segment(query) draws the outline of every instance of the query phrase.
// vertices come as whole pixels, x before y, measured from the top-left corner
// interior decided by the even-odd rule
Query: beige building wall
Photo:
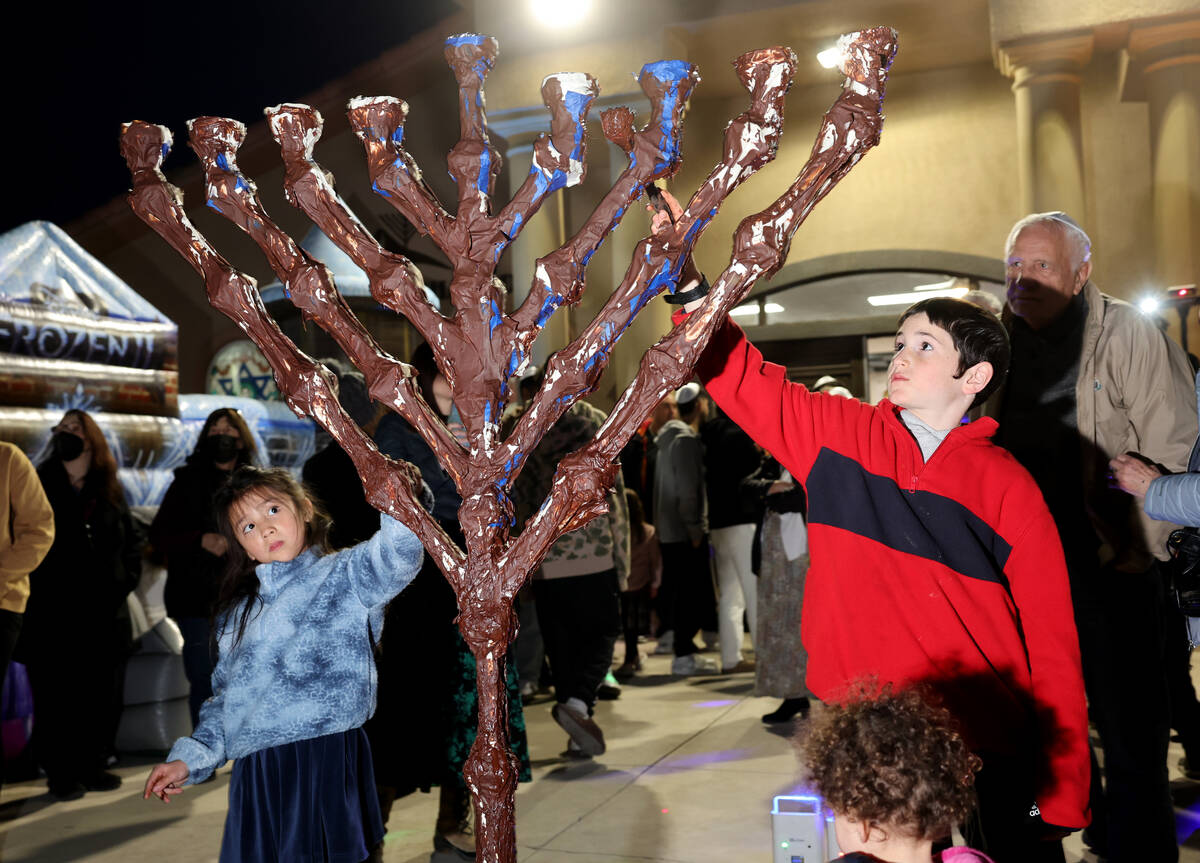
[[[644,62],[675,57],[698,63],[703,79],[694,93],[684,131],[684,162],[672,188],[686,194],[719,158],[724,125],[748,104],[729,63],[743,50],[784,42],[798,52],[798,79],[787,99],[784,134],[777,159],[733,194],[706,232],[696,254],[701,267],[713,277],[728,263],[731,234],[742,217],[767,205],[790,184],[808,157],[821,116],[840,91],[840,74],[817,67],[814,54],[848,28],[889,22],[899,30],[900,50],[888,86],[882,142],[816,208],[792,244],[788,267],[832,255],[921,251],[998,259],[1009,227],[1030,199],[1053,199],[1057,188],[1083,202],[1076,216],[1094,238],[1095,280],[1101,289],[1132,300],[1167,284],[1199,281],[1187,237],[1200,234],[1200,100],[1195,80],[1200,61],[1184,49],[1162,47],[1174,32],[1191,35],[1200,11],[1196,0],[1066,0],[1054,3],[1013,0],[826,2],[784,3],[747,0],[743,14],[700,19],[687,3],[642,4],[618,0],[602,6],[603,22],[569,34],[539,33],[520,15],[483,2],[440,32],[399,48],[369,68],[316,94],[328,126],[316,158],[336,176],[338,190],[368,222],[390,209],[370,191],[361,146],[348,130],[341,105],[358,91],[399,95],[411,103],[405,142],[451,210],[455,189],[445,172],[445,155],[457,138],[454,79],[439,57],[443,35],[470,29],[497,34],[502,52],[485,91],[499,149],[512,149],[495,208],[528,171],[530,141],[549,124],[538,93],[543,76],[558,71],[588,71],[597,77],[602,93],[590,115],[589,175],[583,185],[554,195],[500,264],[517,302],[526,294],[535,260],[579,227],[624,166],[624,156],[601,137],[601,108],[627,102],[645,119],[646,105],[634,78]],[[217,348],[240,333],[207,306],[198,278],[165,244],[117,204],[69,227],[73,235],[180,325],[181,390],[200,388],[204,367]],[[625,272],[634,246],[648,232],[646,215],[635,207],[592,260],[583,304],[552,323],[538,348],[539,360],[579,332]],[[273,278],[251,241],[201,203],[197,169],[179,129],[169,173],[186,190],[194,221],[232,262],[266,283]],[[1025,116],[1013,87],[1020,63],[1043,55],[1065,35],[1083,48],[1054,86],[1065,113]],[[633,374],[644,350],[670,326],[666,304],[654,303],[623,337],[594,401],[606,408]],[[283,199],[278,151],[271,141],[243,158],[269,212],[298,240],[311,225]],[[1059,169],[1055,161],[1077,144],[1078,166]],[[1027,174],[1024,152],[1037,161],[1037,173]]]

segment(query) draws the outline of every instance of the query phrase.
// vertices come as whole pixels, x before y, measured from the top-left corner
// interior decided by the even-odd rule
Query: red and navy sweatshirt
[[[786,467],[807,490],[810,557],[803,608],[802,641],[808,652],[807,686],[819,699],[836,701],[849,684],[867,677],[901,686],[924,684],[942,697],[972,748],[986,756],[1031,758],[1035,765],[1036,800],[1047,823],[1078,829],[1088,824],[1089,757],[1086,709],[1077,638],[1064,558],[1056,528],[1036,483],[1008,452],[990,442],[997,423],[987,417],[953,429],[927,461],[899,415],[900,408],[885,399],[874,407],[852,399],[816,393],[787,380],[784,368],[766,362],[735,324],[726,322],[717,332],[696,370],[722,410]]]

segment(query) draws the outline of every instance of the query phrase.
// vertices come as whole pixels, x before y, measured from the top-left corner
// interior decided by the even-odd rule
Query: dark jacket
[[[767,511],[778,513],[799,512],[807,517],[807,499],[803,486],[796,484],[791,490],[772,494],[768,493],[770,487],[782,477],[782,466],[772,457],[765,455],[756,471],[741,482],[739,489],[742,506],[754,513],[756,521],[755,537],[752,552],[752,571],[757,575],[761,573],[762,550],[762,521]]]
[[[432,449],[412,426],[397,414],[389,413],[382,418],[376,430],[375,441],[380,452],[394,459],[408,461],[418,468],[425,483],[432,492],[434,500],[432,514],[445,527],[452,528],[452,535],[458,532],[458,510],[462,502],[452,479],[443,469]]]
[[[661,543],[699,542],[707,535],[709,528],[705,487],[704,446],[699,435],[687,423],[674,419],[663,425],[655,439],[658,453],[655,471],[655,523]]]
[[[366,501],[364,490],[353,461],[335,440],[308,460],[302,470],[303,481],[314,494],[332,520],[329,541],[334,550],[348,548],[368,539],[378,531],[380,526],[380,513]]]
[[[227,479],[230,473],[218,469],[210,463],[195,461],[176,469],[175,476],[150,527],[150,541],[156,552],[165,557],[168,575],[164,595],[167,614],[173,618],[211,618],[223,573],[223,558],[215,556],[201,546],[201,536],[206,533],[220,533],[213,504],[214,493]]]
[[[65,651],[77,651],[83,643],[99,648],[126,647],[132,642],[126,598],[140,580],[143,539],[123,501],[119,507],[109,500],[104,488],[90,478],[78,492],[73,488],[60,461],[52,459],[38,467],[38,474],[54,513],[55,541],[40,565],[30,575],[30,597],[23,621],[18,656],[25,662]]]
[[[740,492],[741,482],[755,472],[761,463],[759,453],[752,439],[726,416],[718,415],[701,426],[700,433],[705,449],[705,477],[710,530],[745,524],[756,523],[758,514],[755,508],[745,506]]]

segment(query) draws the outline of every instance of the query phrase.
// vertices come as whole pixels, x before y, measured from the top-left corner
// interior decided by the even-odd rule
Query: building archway
[[[809,385],[826,374],[836,377],[858,397],[873,403],[885,394],[886,368],[891,352],[891,342],[898,314],[922,296],[950,290],[962,293],[973,289],[1004,303],[1003,262],[998,258],[932,250],[878,250],[825,256],[786,265],[769,282],[761,283],[735,312],[735,318],[767,359],[786,367],[790,379]]]

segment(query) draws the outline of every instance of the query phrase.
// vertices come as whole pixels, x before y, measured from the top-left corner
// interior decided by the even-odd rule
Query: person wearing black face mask
[[[84,442],[82,438],[68,431],[55,431],[51,439],[51,446],[54,457],[64,463],[75,461],[84,451]]]
[[[221,408],[208,415],[194,450],[184,466],[178,468],[150,528],[150,542],[156,554],[165,558],[168,574],[164,596],[168,615],[178,624],[184,637],[183,660],[190,687],[189,705],[194,725],[197,721],[201,703],[212,694],[210,680],[213,666],[212,615],[222,574],[226,544],[218,529],[212,507],[212,497],[236,467],[256,461],[257,449],[245,420],[233,408]]]
[[[210,433],[208,437],[204,439],[203,443],[206,451],[211,458],[214,464],[219,465],[235,462],[238,451],[241,447],[241,440],[237,437],[222,433]]]

